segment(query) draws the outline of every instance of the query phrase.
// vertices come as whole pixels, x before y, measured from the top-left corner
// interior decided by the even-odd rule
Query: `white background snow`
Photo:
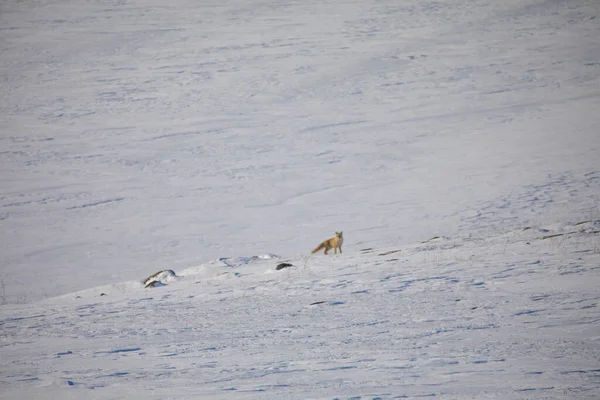
[[[600,3],[595,0],[283,1],[101,0],[7,0],[0,3],[0,393],[1,399],[310,399],[438,398],[443,399],[598,399],[600,394]],[[343,255],[309,255],[311,249],[338,230],[344,230]],[[171,268],[179,277],[145,290],[141,282],[152,273]],[[281,261],[295,266],[275,271]]]

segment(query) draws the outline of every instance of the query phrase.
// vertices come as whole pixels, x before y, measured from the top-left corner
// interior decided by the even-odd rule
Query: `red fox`
[[[343,232],[336,232],[334,237],[326,240],[319,244],[312,252],[313,254],[321,250],[321,249],[325,249],[323,253],[327,255],[329,250],[334,247],[334,253],[337,254],[338,247],[341,255],[342,251],[343,237]]]

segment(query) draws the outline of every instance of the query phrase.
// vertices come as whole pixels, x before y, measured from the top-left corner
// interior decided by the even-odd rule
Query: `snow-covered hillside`
[[[87,290],[29,305],[5,307],[2,312],[2,398],[209,399],[421,398],[464,399],[482,398],[523,399],[597,399],[600,355],[598,324],[600,320],[598,281],[600,277],[599,220],[573,226],[530,227],[490,237],[436,238],[421,243],[393,248],[367,248],[327,257],[322,255],[284,260],[294,266],[276,271],[281,260],[274,256],[227,258],[182,271],[181,277],[157,288],[143,289],[140,282],[129,282]]]
[[[7,0],[0,3],[0,306],[0,398],[366,398],[439,397],[447,399],[534,398],[593,399],[600,390],[600,315],[597,307],[600,259],[600,4],[597,0],[284,1],[108,0]],[[341,229],[345,237],[343,255],[309,255],[312,248]],[[144,289],[144,279],[162,269],[178,274],[162,286]],[[282,261],[295,266],[276,271]]]

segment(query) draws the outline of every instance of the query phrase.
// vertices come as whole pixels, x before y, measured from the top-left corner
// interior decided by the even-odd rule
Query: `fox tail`
[[[324,243],[320,243],[312,252],[312,254],[313,254],[321,250],[326,247],[325,246]]]

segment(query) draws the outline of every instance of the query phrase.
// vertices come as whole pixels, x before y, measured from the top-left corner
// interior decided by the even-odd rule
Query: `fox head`
[[[343,237],[343,232],[341,231],[339,232],[334,233],[336,234],[336,237],[341,238]]]

